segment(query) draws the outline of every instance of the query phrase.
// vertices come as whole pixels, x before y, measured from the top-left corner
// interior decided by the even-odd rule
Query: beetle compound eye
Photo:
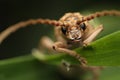
[[[65,28],[67,27],[62,27],[61,30],[63,34],[66,34],[67,29]]]
[[[86,28],[86,27],[85,23],[81,23],[80,25],[80,29],[81,27],[84,31]]]

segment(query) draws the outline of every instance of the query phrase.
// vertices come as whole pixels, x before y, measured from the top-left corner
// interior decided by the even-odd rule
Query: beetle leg
[[[52,50],[53,52],[52,45],[55,43],[48,37],[44,36],[45,37],[42,37],[40,41],[39,50],[42,46],[42,48],[47,48],[45,49]],[[41,48],[41,50],[42,50],[42,49]]]
[[[54,42],[53,48],[55,51],[65,53],[76,58],[76,59],[80,61],[82,67],[83,65],[83,67],[86,66],[87,62],[85,58],[81,57],[81,55],[76,53],[77,52],[67,49],[67,45],[66,45],[61,42],[56,42],[55,44]]]
[[[93,76],[93,80],[99,80],[100,73],[103,68],[102,66],[98,67],[100,66],[89,66],[88,69],[92,72]]]
[[[98,34],[103,30],[103,26],[101,25],[96,28],[95,29],[91,35],[86,39],[83,41],[83,46],[86,46],[95,39]]]

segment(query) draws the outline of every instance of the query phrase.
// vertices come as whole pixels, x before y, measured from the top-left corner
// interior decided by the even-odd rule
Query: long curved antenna
[[[7,28],[7,29],[0,33],[0,45],[2,43],[5,38],[7,38],[7,36],[8,36],[12,33],[16,31],[21,28],[25,27],[32,24],[47,24],[55,26],[61,26],[64,24],[62,22],[54,20],[46,19],[35,19],[37,20],[32,19],[31,20],[20,22]]]
[[[120,11],[114,10],[109,10],[111,11],[105,10],[103,11],[94,13],[82,18],[82,20],[80,20],[76,23],[79,24],[85,21],[89,21],[93,19],[98,17],[110,15],[113,16],[120,16]]]

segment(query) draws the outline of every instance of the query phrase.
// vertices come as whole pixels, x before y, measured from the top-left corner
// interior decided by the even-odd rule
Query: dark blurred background
[[[81,12],[88,11],[92,12],[99,11],[106,9],[120,9],[120,2],[117,0],[0,0],[0,32],[7,28],[9,26],[18,22],[26,20],[33,18],[33,19],[40,18],[47,18],[54,19],[58,20],[60,17],[64,15],[64,13],[71,12]],[[47,35],[51,37],[55,36],[53,35],[48,35],[53,33],[53,27],[51,26],[52,27],[45,25],[32,25],[30,26],[19,30],[8,37],[0,46],[0,59],[8,58],[22,55],[29,54],[30,54],[32,49],[37,47],[41,36]]]

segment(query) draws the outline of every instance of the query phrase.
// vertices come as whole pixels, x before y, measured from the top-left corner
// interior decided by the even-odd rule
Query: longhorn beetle
[[[84,16],[77,12],[73,13],[66,13],[61,19],[57,21],[58,20],[42,19],[35,19],[37,20],[32,19],[27,21],[20,22],[7,28],[7,29],[2,32],[1,31],[0,38],[0,43],[2,43],[2,42],[6,37],[20,28],[33,24],[44,24],[53,25],[54,27],[55,32],[55,36],[57,40],[54,44],[48,37],[46,37],[42,38],[42,44],[44,44],[47,48],[52,49],[53,49],[59,52],[63,52],[70,55],[74,57],[79,61],[80,61],[80,62],[82,66],[86,66],[87,62],[81,55],[76,53],[75,51],[69,49],[74,46],[78,47],[81,46],[86,46],[93,41],[94,38],[103,30],[103,26],[101,25],[99,25],[99,26],[95,28],[89,24],[89,21],[97,17],[105,16],[109,15],[120,16],[120,11],[115,10],[111,10],[109,11],[105,10],[103,11],[94,13],[87,16]]]
[[[99,74],[99,70],[103,67],[87,66],[87,61],[79,54],[74,51],[71,50],[72,46],[73,48],[81,46],[86,46],[92,42],[99,33],[103,30],[103,26],[101,25],[97,26],[99,27],[94,28],[89,22],[91,20],[98,17],[110,15],[116,16],[120,16],[120,11],[115,10],[111,10],[109,11],[105,10],[103,11],[94,13],[87,16],[84,16],[77,12],[73,13],[66,13],[61,19],[57,21],[58,20],[42,19],[33,19],[26,21],[20,22],[7,28],[7,29],[0,33],[0,44],[2,43],[4,39],[12,33],[19,29],[20,28],[26,27],[26,26],[34,24],[44,24],[53,25],[54,27],[55,36],[57,40],[55,43],[49,38],[47,37],[43,37],[41,40],[42,45],[49,49],[56,50],[56,51],[65,53],[70,55],[74,57],[81,63],[81,67],[85,69],[90,70],[93,72],[93,80],[98,80]],[[69,64],[68,67],[70,66]]]

